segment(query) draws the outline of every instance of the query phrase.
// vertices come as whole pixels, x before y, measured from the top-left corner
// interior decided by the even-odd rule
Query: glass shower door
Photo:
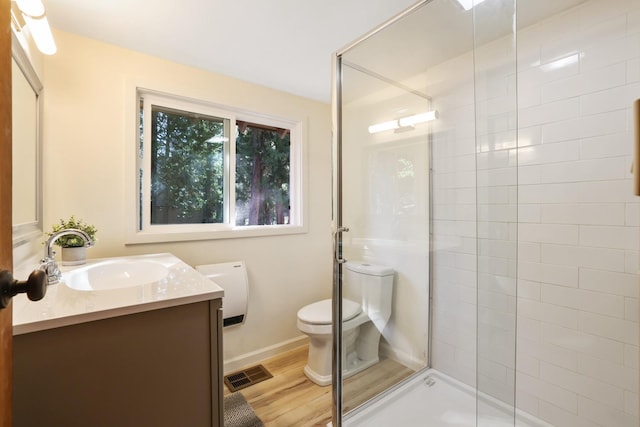
[[[336,279],[342,281],[335,301],[345,298],[359,301],[362,289],[352,289],[344,279],[347,263],[359,261],[385,265],[395,270],[391,317],[380,331],[379,363],[353,376],[344,375],[338,387],[340,413],[346,413],[397,384],[404,378],[430,367],[471,387],[477,394],[470,413],[462,411],[469,425],[484,425],[514,418],[516,245],[517,195],[515,178],[516,106],[513,77],[515,72],[514,0],[487,0],[473,8],[465,8],[456,0],[427,0],[338,55],[336,108],[339,170],[338,177],[337,226],[350,230],[338,234],[336,251],[340,253]],[[340,328],[342,354],[338,362],[343,371],[348,368],[349,350],[354,348],[350,332]],[[496,65],[496,55],[503,55]]]
[[[362,305],[370,320],[358,326],[356,331],[347,321],[342,331],[342,410],[346,413],[384,392],[428,364],[430,180],[429,156],[431,127],[438,114],[432,108],[430,98],[422,86],[422,79],[412,80],[422,67],[421,60],[409,65],[393,46],[404,41],[405,34],[396,27],[388,26],[340,55],[338,59],[340,82],[339,102],[341,175],[340,226],[348,227],[349,231],[341,233],[340,249],[346,262],[338,267],[342,273],[342,297]],[[378,277],[362,276],[358,279],[348,271],[350,263],[363,263],[386,267],[394,271],[391,298],[376,298]],[[424,36],[421,29],[416,35],[419,39]],[[417,18],[414,13],[404,19]],[[360,371],[359,364],[367,368]]]
[[[416,372],[411,381],[430,375],[450,378],[470,396],[464,409],[456,397],[429,425],[499,426],[536,425],[540,420],[559,426],[607,425],[638,426],[638,198],[631,193],[632,102],[639,97],[640,2],[625,0],[560,0],[552,2],[521,1],[509,0],[426,0],[339,55],[338,128],[341,162],[339,209],[351,231],[343,234],[337,249],[347,259],[387,263],[396,272],[391,319],[382,330],[380,355]],[[445,406],[443,395],[433,393],[406,410],[423,421],[434,400]],[[340,393],[340,415],[353,407],[358,391],[350,389],[354,377],[346,379]],[[436,120],[404,129],[399,120],[427,111],[438,111]],[[356,381],[373,390],[374,378],[367,369]],[[389,393],[399,401],[401,385]],[[402,424],[401,415],[384,418]]]
[[[345,410],[350,410],[389,388],[415,371],[427,366],[429,215],[429,152],[428,123],[421,123],[400,127],[398,120],[420,121],[431,112],[428,98],[408,91],[380,78],[355,64],[345,62],[342,70],[345,87],[355,88],[343,91],[343,117],[350,125],[344,129],[342,153],[343,163],[343,224],[350,230],[342,234],[342,252],[346,263],[342,265],[343,298],[359,303],[372,321],[381,313],[390,311],[390,317],[360,325],[357,332],[343,329],[344,376],[343,399]],[[388,301],[376,298],[379,277],[367,276],[362,280],[349,280],[349,263],[366,263],[390,268],[394,271],[392,295]],[[369,354],[364,348],[368,339],[380,340],[375,355]],[[380,360],[365,370],[352,369],[354,364],[369,363],[371,356]],[[398,129],[383,129],[387,126],[398,126]],[[355,90],[366,87],[366,93]]]

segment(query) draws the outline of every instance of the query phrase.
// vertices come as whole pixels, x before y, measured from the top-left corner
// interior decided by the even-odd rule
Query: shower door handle
[[[345,263],[347,260],[343,258],[342,258],[340,249],[341,241],[339,238],[343,232],[348,232],[350,228],[346,227],[338,227],[338,228],[334,234],[334,255],[335,261],[339,264]]]
[[[633,107],[633,115],[634,137],[634,159],[632,167],[633,175],[633,179],[634,193],[636,196],[640,196],[640,98],[634,102]]]

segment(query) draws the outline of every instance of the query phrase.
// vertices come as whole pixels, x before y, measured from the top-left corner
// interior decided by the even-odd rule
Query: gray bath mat
[[[224,427],[264,427],[263,423],[257,416],[254,411],[240,392],[236,392],[224,397]]]

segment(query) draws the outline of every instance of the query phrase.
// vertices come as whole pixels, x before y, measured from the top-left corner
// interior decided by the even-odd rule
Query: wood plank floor
[[[284,427],[325,426],[331,419],[331,386],[321,387],[308,380],[304,374],[303,369],[306,363],[308,347],[303,346],[261,362],[274,377],[241,390],[242,393],[266,427]],[[343,404],[345,410],[353,409],[386,389],[412,374],[411,370],[389,359],[382,359],[378,364],[346,380],[343,389],[344,393]],[[225,385],[225,395],[230,393]]]

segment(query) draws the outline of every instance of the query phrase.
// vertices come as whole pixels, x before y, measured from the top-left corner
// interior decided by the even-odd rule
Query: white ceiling
[[[333,54],[412,5],[419,0],[73,0],[43,0],[52,27],[185,64],[328,103],[331,95],[331,67]],[[436,61],[472,46],[470,12],[463,12],[454,0],[441,0],[422,11],[426,18],[407,19],[404,26],[385,31],[387,35],[372,38],[361,65],[399,81],[412,71],[412,65],[398,62],[398,46],[404,46],[423,58],[407,59],[414,62]],[[518,4],[518,26],[527,25],[581,3],[586,0],[520,0]],[[493,7],[508,14],[509,10],[503,3],[484,7],[491,15]],[[509,25],[509,16],[499,17],[500,23]],[[427,50],[425,40],[435,43],[433,49]],[[411,48],[411,44],[421,46],[420,53]],[[406,41],[401,44],[395,43],[398,37]],[[389,71],[395,67],[405,70]],[[496,24],[496,32],[502,27]]]
[[[510,0],[501,0],[487,1],[478,5],[475,9],[475,16],[470,12],[463,12],[456,0],[439,0],[431,3],[402,18],[401,24],[386,27],[351,49],[342,56],[344,62],[377,77],[368,79],[351,79],[349,86],[351,99],[374,92],[373,87],[389,87],[388,82],[392,81],[401,87],[427,95],[426,88],[429,84],[424,74],[432,67],[473,50],[474,45],[482,45],[500,38],[506,39],[513,37],[515,7],[516,3]],[[583,3],[586,0],[519,0],[517,4],[516,29],[521,30],[536,24],[545,19]],[[505,51],[504,61],[507,62],[516,58],[515,49],[510,55]],[[476,64],[482,66],[482,57],[478,57]]]
[[[49,21],[52,27],[149,54],[324,102],[330,102],[332,54],[416,2],[416,0],[84,0],[43,0]]]

